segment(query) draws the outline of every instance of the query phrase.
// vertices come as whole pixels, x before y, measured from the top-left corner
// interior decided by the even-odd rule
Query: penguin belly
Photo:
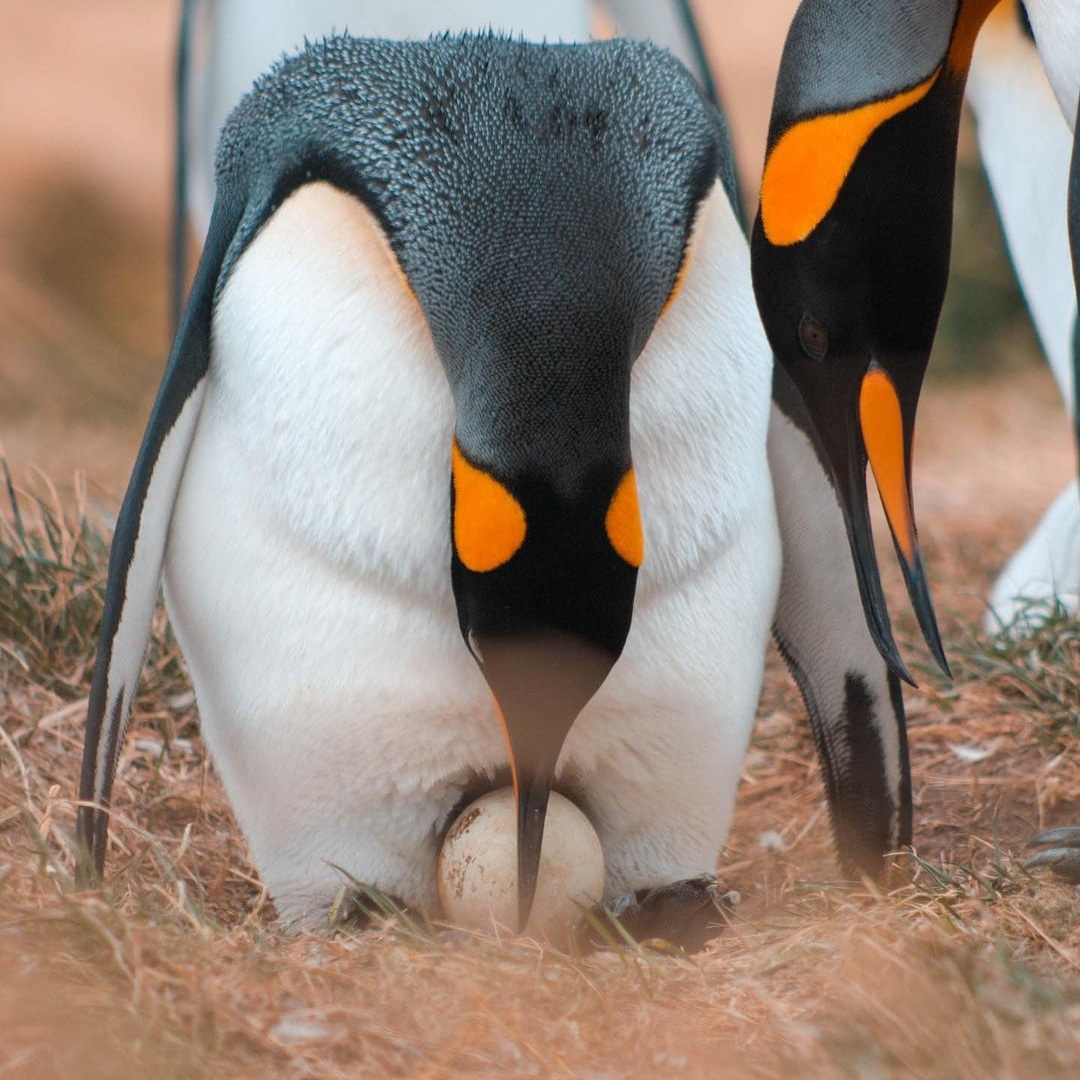
[[[624,653],[600,690],[578,718],[566,741],[558,778],[564,790],[577,798],[595,825],[605,853],[607,899],[713,872],[729,830],[740,773],[758,702],[779,557],[773,546],[775,512],[770,500],[749,515],[744,535],[714,552],[680,586],[657,595],[637,608]]]
[[[562,759],[565,775],[584,774],[587,806],[604,846],[610,896],[713,872],[728,832],[742,764],[753,725],[780,580],[781,543],[766,449],[773,364],[750,288],[749,251],[728,203],[716,193],[703,204],[687,257],[687,271],[681,294],[658,324],[632,372],[631,433],[646,544],[630,632],[620,660],[570,731]]]
[[[391,262],[379,229],[358,202],[321,183],[303,189],[286,202],[244,254],[221,292],[215,315],[207,395],[173,515],[164,571],[167,604],[196,688],[203,733],[264,880],[284,918],[318,918],[344,880],[334,866],[423,910],[433,907],[436,833],[467,778],[505,763],[505,749],[485,684],[461,641],[449,581],[449,461],[453,412],[445,377],[417,309]]]
[[[223,454],[235,449],[228,415],[212,395],[204,409],[171,530],[166,566],[166,602],[196,690],[202,731],[261,875],[285,920],[319,921],[348,875],[423,911],[435,910],[437,835],[468,783],[505,765],[504,745],[483,679],[461,641],[448,583],[427,588],[396,573],[392,549],[382,561],[370,549],[341,553],[310,545],[250,489],[251,474],[222,475]],[[313,514],[325,511],[317,475],[309,478]],[[438,533],[432,532],[433,548],[442,555]],[[349,520],[348,507],[340,506],[339,520]]]
[[[286,201],[242,256],[218,296],[206,397],[170,527],[164,574],[167,605],[194,683],[204,736],[264,882],[285,921],[317,924],[349,875],[429,914],[439,914],[434,872],[440,835],[457,803],[481,782],[506,782],[506,750],[487,686],[462,640],[450,586],[450,457],[454,407],[425,325],[369,214],[353,200],[323,184],[306,187]],[[756,704],[779,574],[779,541],[765,452],[770,365],[744,272],[739,278],[750,329],[727,346],[735,362],[717,363],[713,334],[689,331],[674,311],[656,329],[634,371],[630,419],[647,545],[629,640],[605,684],[579,716],[562,751],[555,784],[585,808],[601,836],[608,879],[606,897],[712,871],[724,840]],[[705,284],[690,274],[684,313]],[[688,347],[672,349],[664,337],[687,335]]]

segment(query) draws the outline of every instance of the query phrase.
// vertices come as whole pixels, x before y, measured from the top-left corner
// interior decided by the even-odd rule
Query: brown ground
[[[415,940],[400,930],[328,940],[279,933],[193,727],[193,707],[176,668],[154,653],[121,777],[112,880],[103,898],[71,895],[69,838],[89,654],[48,669],[0,639],[0,996],[0,1075],[39,1080],[65,1077],[427,1076],[1070,1077],[1080,1068],[1080,908],[1074,891],[1022,875],[1011,856],[1036,827],[1080,820],[1076,634],[1063,672],[1035,671],[1035,686],[1065,679],[1064,724],[1051,729],[1052,704],[1026,701],[1019,688],[1035,657],[993,658],[971,630],[992,575],[1075,469],[1068,429],[1048,376],[1028,357],[1014,356],[1005,373],[931,383],[920,414],[917,479],[920,521],[956,683],[928,674],[908,699],[920,868],[902,859],[889,892],[837,884],[816,762],[794,690],[773,662],[722,873],[745,897],[736,923],[705,958],[693,960],[626,952],[574,960],[528,944]],[[115,511],[165,350],[164,264],[169,161],[168,100],[173,4],[159,0],[52,0],[45,6],[0,0],[0,365],[0,440],[20,487],[42,490],[35,468],[57,483],[70,509],[75,471],[86,474],[90,504]],[[791,0],[749,5],[731,1],[703,7],[745,160],[759,160],[774,62]],[[899,622],[908,656],[922,656],[908,618]],[[780,833],[785,851],[763,851],[757,841],[767,829]],[[960,760],[956,745],[991,751],[976,765]],[[893,579],[894,609],[905,609]]]

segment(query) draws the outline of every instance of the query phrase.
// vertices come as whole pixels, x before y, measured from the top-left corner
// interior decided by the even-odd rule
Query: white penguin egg
[[[513,789],[504,788],[486,793],[463,810],[449,830],[440,850],[437,871],[438,890],[447,922],[469,929],[515,928],[517,920],[517,813]],[[604,860],[599,838],[585,814],[570,800],[552,791],[547,810],[535,900],[524,933],[557,942],[564,941],[571,930],[583,921],[583,911],[601,901],[604,887]]]

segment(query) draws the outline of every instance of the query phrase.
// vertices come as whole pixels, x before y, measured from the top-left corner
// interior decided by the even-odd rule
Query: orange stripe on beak
[[[914,565],[917,557],[916,535],[908,481],[902,412],[893,382],[882,368],[873,365],[863,379],[860,392],[860,421],[864,444],[890,528],[898,546],[909,565]]]
[[[497,699],[492,692],[492,699],[504,738],[511,774],[512,786],[514,791],[516,804],[520,809],[520,783],[514,751],[507,722]]]

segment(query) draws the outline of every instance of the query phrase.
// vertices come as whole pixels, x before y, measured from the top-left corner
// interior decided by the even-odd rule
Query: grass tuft
[[[66,514],[56,488],[46,477],[38,480],[45,493],[18,492],[5,459],[0,458],[4,482],[3,505],[0,509],[0,680],[17,671],[33,678],[36,685],[69,699],[88,692],[104,604],[110,542],[89,512],[84,481],[75,477],[75,511]],[[144,701],[184,694],[189,688],[178,649],[159,604],[140,688]]]
[[[1061,738],[1051,753],[1030,734],[1042,723],[1043,696],[1017,711],[1015,678],[967,670],[957,687],[910,703],[918,843],[897,888],[837,882],[812,742],[785,675],[771,667],[767,702],[749,755],[724,877],[744,898],[728,930],[701,956],[670,955],[623,940],[617,921],[604,921],[609,948],[560,952],[538,942],[454,931],[428,924],[344,875],[339,917],[361,893],[369,926],[290,934],[280,927],[199,740],[190,690],[161,612],[156,617],[150,659],[118,770],[106,883],[96,892],[76,892],[71,883],[76,784],[85,704],[105,575],[105,539],[78,504],[66,519],[54,497],[17,494],[8,476],[0,538],[3,598],[0,650],[0,1075],[23,1079],[274,1076],[475,1078],[686,1076],[723,1080],[778,1080],[782,1077],[1058,1080],[1080,1070],[1080,910],[1075,891],[1023,872],[1012,855],[1043,819],[1078,820],[1076,740]],[[957,757],[954,744],[1007,745],[1011,752]],[[1040,663],[1056,662],[1049,628]]]
[[[89,522],[85,510],[85,488],[77,485],[78,511],[73,523],[66,520],[54,488],[46,483],[49,497],[18,497],[7,463],[2,461],[7,513],[0,515],[0,676],[15,667],[34,675],[51,690],[75,690],[85,683],[93,656],[104,599],[107,542]]]
[[[1053,736],[1080,736],[1080,621],[1059,599],[1048,602],[1033,602],[1023,610],[1014,626],[989,636],[968,623],[953,648],[952,654],[956,661],[954,673],[958,681],[977,681],[994,689],[1011,702],[1038,715],[1044,731]]]

